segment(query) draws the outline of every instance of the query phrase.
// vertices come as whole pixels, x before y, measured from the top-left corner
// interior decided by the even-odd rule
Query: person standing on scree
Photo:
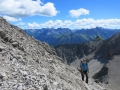
[[[88,65],[85,58],[84,60],[83,58],[83,62],[82,60],[80,64],[81,72],[83,82],[84,80],[84,74],[86,77],[86,83],[88,83],[88,76],[89,70]]]

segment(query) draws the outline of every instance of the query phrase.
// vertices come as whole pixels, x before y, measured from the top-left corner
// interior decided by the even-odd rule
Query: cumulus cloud
[[[89,10],[82,8],[75,10],[74,9],[69,11],[69,15],[72,17],[77,18],[82,15],[88,15],[89,14]]]
[[[69,20],[65,20],[64,22],[60,20],[57,20],[55,21],[50,20],[44,23],[38,23],[34,22],[32,23],[28,23],[27,27],[30,28],[59,28],[61,27],[66,28],[68,27],[73,23]]]
[[[15,25],[22,26],[26,25],[25,24],[24,22],[19,22]]]
[[[13,22],[17,22],[23,20],[20,18],[16,18],[8,16],[7,17],[6,15],[2,17],[4,18],[8,21]]]
[[[70,27],[73,23],[73,22],[69,20],[61,21],[63,20],[58,20],[54,21],[50,20],[48,22],[42,23],[39,24],[35,22],[31,23],[28,23],[27,27],[30,28],[61,28],[59,27],[63,28],[67,28]]]
[[[0,14],[14,17],[17,17],[30,16],[38,15],[43,16],[47,16],[49,17],[56,16],[56,15],[58,12],[54,6],[54,4],[50,2],[49,2],[45,4],[44,4],[39,0],[33,0],[35,1],[31,0],[1,0],[0,3]]]
[[[90,18],[86,19],[79,19],[74,22],[74,27],[77,28],[91,28],[98,27],[109,28],[113,29],[111,28],[120,28],[120,19],[97,19],[97,20]]]
[[[29,23],[27,24],[27,28],[40,28],[40,24],[39,24],[35,22],[31,23]]]
[[[64,20],[66,21],[58,20],[54,21],[50,20],[48,22],[42,23],[35,23],[37,22],[32,23],[28,23],[28,26],[26,27],[33,28],[61,28],[59,27],[64,28],[79,29],[84,29],[82,28],[87,29],[98,27],[108,28],[115,29],[120,29],[120,19],[95,19],[97,20],[90,18],[85,18],[83,19],[77,19],[77,20],[73,22],[70,20]]]
[[[63,23],[63,27],[66,27],[67,28],[73,25],[73,22],[70,20],[65,20]]]

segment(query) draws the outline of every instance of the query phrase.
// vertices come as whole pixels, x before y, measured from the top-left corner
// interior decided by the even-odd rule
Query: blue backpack
[[[88,63],[86,61],[85,65],[83,62],[82,64],[82,60],[80,66],[82,65],[83,71],[84,69],[87,70],[88,68],[87,67]]]

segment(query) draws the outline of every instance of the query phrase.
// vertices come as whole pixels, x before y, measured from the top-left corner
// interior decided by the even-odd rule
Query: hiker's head
[[[84,57],[83,62],[86,62],[86,59]]]

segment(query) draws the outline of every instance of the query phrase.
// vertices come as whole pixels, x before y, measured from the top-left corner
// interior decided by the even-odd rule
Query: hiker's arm
[[[89,68],[87,64],[88,72],[89,74]]]
[[[83,69],[81,65],[80,66],[82,74],[83,73]]]
[[[82,66],[80,62],[80,68],[82,71]]]

